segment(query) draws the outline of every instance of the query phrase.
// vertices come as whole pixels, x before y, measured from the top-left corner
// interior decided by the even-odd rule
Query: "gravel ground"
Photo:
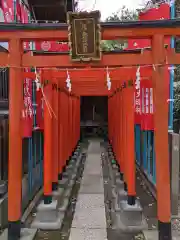
[[[43,231],[39,230],[36,236],[35,240],[68,240],[69,238],[70,231],[73,218],[75,210],[78,193],[80,187],[80,183],[82,176],[83,171],[84,169],[84,165],[86,157],[86,155],[84,156],[82,160],[82,163],[77,175],[77,179],[72,191],[72,193],[69,201],[69,205],[64,219],[62,228],[56,231]],[[35,216],[35,208],[33,212],[29,217],[26,223],[26,226],[30,225],[33,220]],[[85,143],[81,145],[81,146],[83,150],[81,151],[86,152],[87,150],[87,144],[85,141]]]
[[[83,170],[84,164],[83,164],[78,178],[73,190],[69,206],[67,213],[65,217],[64,224],[62,229],[58,231],[39,231],[36,240],[68,240],[70,231],[71,223],[73,218],[76,202],[77,197],[80,185],[80,182]],[[156,201],[145,184],[137,170],[136,177],[136,183],[137,197],[140,201],[142,206],[144,215],[148,224],[148,229],[151,230],[157,229],[157,218],[156,220],[157,212],[157,206]],[[110,181],[108,173],[108,169],[106,160],[102,158],[103,172],[104,183],[105,197],[105,206],[106,210],[107,228],[108,240],[117,240],[121,239],[126,240],[144,240],[144,236],[141,232],[137,234],[125,234],[118,231],[118,232],[112,229],[111,219],[110,215],[111,203],[111,185],[109,185]],[[173,236],[180,236],[180,217],[178,218],[173,218],[172,222]],[[105,149],[107,144],[102,144],[102,151],[105,155]],[[35,213],[32,213],[29,219],[28,226],[33,218]],[[180,200],[179,202],[179,211],[180,209]],[[87,147],[87,144],[84,145]]]
[[[117,240],[121,239],[126,240],[144,240],[144,237],[142,233],[141,232],[137,233],[122,233],[119,229],[118,231],[113,229],[112,228],[112,222],[110,214],[111,210],[111,206],[112,190],[111,192],[112,187],[112,183],[109,175],[108,166],[108,161],[106,157],[104,157],[106,153],[105,152],[105,148],[106,144],[103,144],[102,147],[102,159],[103,173],[104,183],[105,201],[106,216],[107,222],[107,230],[108,240]]]
[[[137,195],[139,197],[143,210],[145,216],[148,224],[148,229],[151,230],[157,229],[157,222],[158,224],[157,217],[157,205],[156,201],[145,184],[141,179],[140,175],[137,170],[137,179],[136,183]],[[180,214],[179,217],[176,217],[172,218],[172,232],[174,237],[180,237]],[[180,198],[179,200],[179,214],[180,212]]]

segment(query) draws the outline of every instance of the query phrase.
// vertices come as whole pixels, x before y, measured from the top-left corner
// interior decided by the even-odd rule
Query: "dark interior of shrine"
[[[107,133],[108,112],[108,97],[106,96],[82,96],[81,99],[81,132],[82,136],[92,135],[95,136],[101,136],[105,137]]]

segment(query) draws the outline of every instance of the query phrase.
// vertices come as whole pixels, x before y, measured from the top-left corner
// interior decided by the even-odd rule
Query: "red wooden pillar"
[[[21,123],[23,100],[23,80],[21,70],[21,64],[22,44],[20,40],[16,38],[17,39],[10,40],[9,45],[10,58],[9,56],[10,65],[14,65],[18,68],[10,68],[10,74],[9,85],[10,83],[9,92],[9,151],[8,174],[8,240],[16,240],[20,239],[21,219],[21,215],[22,209],[21,205],[22,191],[22,144]]]
[[[115,131],[114,132],[115,124],[115,114],[113,110],[113,106],[115,106],[115,102],[114,99],[115,99],[113,95],[112,100],[112,142],[113,152],[115,150],[114,147],[115,137],[114,133]]]
[[[65,169],[66,160],[67,154],[67,147],[66,145],[67,131],[66,127],[67,123],[67,97],[65,93],[63,92],[61,92],[61,142],[62,158],[61,164],[62,168],[62,171],[66,170]]]
[[[69,157],[73,156],[72,155],[73,149],[73,98],[71,95],[70,100],[70,142],[71,140],[70,152]]]
[[[76,135],[76,130],[78,127],[78,111],[77,113],[78,105],[78,101],[77,96],[74,100],[75,110],[74,111],[75,117],[74,115],[75,120],[74,121],[74,149],[76,147],[78,140],[77,133]]]
[[[70,124],[69,109],[69,95],[66,95],[66,107],[67,105],[66,110],[66,116],[65,129],[66,133],[65,140],[66,138],[65,142],[66,154],[65,164],[66,166],[69,158],[70,140],[69,142],[70,132]]]
[[[121,176],[121,180],[123,180],[124,172],[124,166],[123,151],[123,100],[122,93],[122,89],[120,89],[120,95],[119,93],[120,103],[120,118],[119,122],[120,128],[120,147],[119,145],[120,149],[120,166]]]
[[[118,90],[117,95],[117,111],[116,109],[117,113],[117,133],[118,137],[117,142],[117,160],[120,167],[120,97],[119,99],[120,94]]]
[[[108,96],[108,140],[110,140],[110,99]]]
[[[72,130],[73,132],[73,152],[75,150],[76,144],[75,127],[76,129],[76,109],[77,99],[75,98],[73,98],[73,118],[72,116],[73,122]]]
[[[81,124],[80,125],[81,121],[81,99],[79,96],[78,103],[78,129],[77,127],[78,131],[78,140],[80,140],[80,132],[81,128],[80,130]]]
[[[135,149],[134,130],[134,88],[131,84],[131,82],[128,82],[126,90],[126,94],[127,98],[126,97],[127,115],[127,159],[126,157],[127,167],[127,176],[128,196],[128,204],[131,205],[135,205],[136,196],[135,181],[136,170],[135,163]]]
[[[74,152],[74,97],[71,98],[72,108],[71,112],[72,118],[71,116],[72,122],[72,127],[71,125],[72,133],[72,141],[71,152],[71,157],[73,152]]]
[[[53,94],[52,101],[52,108],[54,112],[54,114],[52,120],[52,150],[53,148],[52,155],[52,190],[54,191],[58,189],[58,169],[59,153],[58,149],[59,143],[59,118],[58,114],[59,108],[58,94],[59,96],[58,87],[58,82],[57,78],[54,78],[53,80],[52,93]]]
[[[69,160],[71,156],[72,146],[72,100],[71,96],[68,96],[68,105],[69,103],[68,112],[68,124],[69,122],[68,127],[68,155],[67,160]]]
[[[124,172],[124,190],[127,191],[127,118],[126,114],[127,116],[126,99],[126,82],[123,83],[122,96],[122,134],[123,132],[122,137],[122,157]]]
[[[58,178],[60,181],[62,177],[63,161],[64,154],[63,141],[63,116],[64,118],[63,111],[63,94],[60,90],[59,92],[58,99],[59,102],[58,107],[58,120],[59,118],[58,125],[59,126],[58,129],[59,138],[58,145],[58,157],[59,155],[58,164]]]
[[[46,204],[50,204],[52,201],[52,113],[51,113],[46,101],[45,100],[44,109],[44,203]],[[47,85],[44,88],[44,92],[47,100],[50,106],[52,107],[52,83]]]
[[[115,93],[114,98],[114,148],[115,158],[117,158],[117,111],[116,113],[117,107],[117,96]]]
[[[153,87],[154,95],[153,93],[154,101],[154,124],[155,148],[156,170],[156,178],[157,200],[157,213],[158,217],[159,239],[162,240],[168,239],[170,240],[172,239],[171,228],[171,205],[170,178],[169,157],[168,134],[168,104],[167,100],[169,97],[169,88],[168,83],[165,79],[165,67],[160,67],[156,66],[153,72]],[[158,34],[153,37],[152,42],[152,48],[153,58],[154,64],[160,65],[160,64],[164,65],[165,54],[164,45],[164,37]]]
[[[64,98],[64,115],[63,128],[64,132],[63,137],[64,155],[63,168],[65,170],[66,163],[68,152],[68,146],[67,142],[68,132],[68,96],[64,93],[63,92]]]
[[[112,107],[113,101],[113,97],[111,97],[110,100],[110,137],[111,145],[113,148],[113,116]]]
[[[118,93],[116,93],[116,132],[117,136],[116,147],[116,158],[118,165],[119,163],[119,114],[118,107],[119,109],[118,97]]]

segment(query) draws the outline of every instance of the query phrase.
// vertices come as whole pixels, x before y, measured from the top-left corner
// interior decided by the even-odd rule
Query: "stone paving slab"
[[[97,181],[93,181],[93,180],[90,182],[94,182],[90,185],[91,184],[82,184],[80,188],[79,193],[80,193],[83,194],[81,193],[87,194],[87,193],[91,194],[89,193],[94,194],[104,194],[104,190],[101,183]]]
[[[104,195],[103,176],[102,174],[100,141],[96,141],[94,142],[90,142],[88,149],[87,157],[84,170],[78,197],[73,221],[69,240],[107,240],[106,224],[106,220],[104,200]]]
[[[80,228],[78,229],[85,228],[93,228],[106,229],[106,225],[105,210],[104,208],[100,207],[101,208],[91,209],[76,209],[79,211],[76,211],[74,217],[72,225],[73,228]]]
[[[37,231],[37,229],[29,229],[25,228],[21,230],[21,235],[20,240],[33,240],[35,238]],[[6,228],[2,234],[1,233],[0,240],[8,240],[8,231]]]
[[[71,233],[69,239],[70,240],[76,240],[74,239],[79,240],[107,240],[107,234],[105,229],[80,229],[72,228]]]
[[[100,142],[90,142],[88,149],[88,153],[94,153],[92,154],[96,153],[100,153]]]
[[[76,204],[76,210],[79,209],[89,209],[92,210],[90,209],[102,208],[100,207],[104,208],[104,196],[101,194],[79,194],[78,201]]]
[[[101,177],[102,179],[102,175],[101,168],[103,167],[97,167],[97,166],[93,168],[91,167],[92,168],[88,167],[85,167],[84,170],[84,176],[89,175],[97,175]]]
[[[86,174],[86,176],[85,174],[81,181],[81,185],[86,185],[87,187],[90,186],[94,186],[92,185],[96,184],[100,185],[103,190],[103,178],[99,175],[95,176],[97,175],[94,176]]]
[[[144,230],[143,232],[145,240],[158,240],[159,239],[158,236],[158,231],[156,230]],[[178,236],[174,236],[173,235],[172,240],[180,240],[180,237]]]

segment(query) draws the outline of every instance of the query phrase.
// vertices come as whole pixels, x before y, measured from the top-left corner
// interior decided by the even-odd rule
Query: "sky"
[[[128,8],[132,10],[138,8],[142,6],[142,4],[143,0],[124,0],[126,1],[118,0],[79,0],[79,3],[78,8],[80,8],[80,10],[89,10],[87,11],[94,10],[100,10],[101,12],[101,19],[104,20],[108,17],[113,13],[116,12],[124,5]]]

